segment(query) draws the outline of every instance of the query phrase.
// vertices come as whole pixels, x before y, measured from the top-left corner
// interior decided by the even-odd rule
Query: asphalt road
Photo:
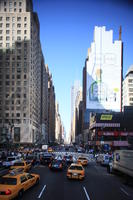
[[[88,165],[85,169],[86,173],[86,177],[83,181],[73,180],[68,180],[66,177],[66,170],[65,170],[61,172],[56,172],[50,171],[48,167],[46,166],[37,166],[31,170],[34,172],[40,174],[41,179],[39,185],[35,186],[29,190],[25,192],[23,198],[24,200],[28,200],[32,199],[33,200],[38,199],[43,200],[41,199],[48,200],[133,200],[133,186],[128,186],[124,184],[124,179],[119,176],[108,174],[106,168],[98,165],[94,162],[90,161]]]

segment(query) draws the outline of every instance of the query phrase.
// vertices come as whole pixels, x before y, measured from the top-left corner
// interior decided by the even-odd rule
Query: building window
[[[12,22],[15,22],[15,17],[12,17]]]
[[[14,127],[14,141],[16,142],[20,142],[20,127]]]
[[[6,117],[9,117],[9,113],[6,113]]]
[[[2,32],[4,31],[0,30],[0,34],[2,34]]]
[[[6,6],[6,2],[4,2],[4,6]]]
[[[10,39],[9,35],[8,37],[7,35],[6,40],[9,41]]]
[[[19,21],[21,21],[21,17],[17,17],[17,21],[21,22]]]
[[[6,24],[6,28],[9,28],[10,24],[8,24],[10,23]]]
[[[17,79],[21,79],[21,75],[17,75]]]
[[[27,17],[24,17],[24,21],[27,21]]]
[[[2,21],[2,19],[4,18],[0,17],[0,21]]]
[[[27,30],[24,30],[24,34],[27,34]]]
[[[16,12],[16,8],[14,8],[14,12]]]
[[[4,9],[5,13],[7,9],[5,7]]]
[[[10,19],[10,17],[6,17],[6,21],[9,21]]]
[[[3,40],[3,38],[4,37],[0,36],[0,40]]]
[[[14,6],[16,6],[16,2],[14,2]]]
[[[17,34],[21,34],[21,30],[17,30]]]
[[[20,7],[19,12],[22,12],[22,9]]]
[[[128,83],[133,83],[133,79],[130,79],[129,78]]]
[[[2,25],[4,24],[0,23],[0,27],[4,26]]]
[[[21,28],[21,24],[17,24],[17,28]]]
[[[20,117],[20,113],[18,113],[17,112],[16,117]]]
[[[129,98],[130,101],[133,101],[133,98]]]
[[[10,30],[6,30],[6,34],[9,34],[10,32]]]
[[[24,25],[24,28],[28,27],[27,26],[26,22]]]
[[[6,43],[6,47],[9,48],[10,46],[10,44],[8,43]]]
[[[19,35],[17,38],[18,41],[21,41],[21,37]]]

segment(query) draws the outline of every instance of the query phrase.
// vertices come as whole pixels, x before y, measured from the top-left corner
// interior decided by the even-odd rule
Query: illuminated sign
[[[112,117],[112,115],[108,115],[102,114],[100,118],[100,120],[112,120],[113,115]]]

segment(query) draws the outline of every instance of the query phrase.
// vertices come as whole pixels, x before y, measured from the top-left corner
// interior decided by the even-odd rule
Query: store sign
[[[129,146],[128,141],[113,141],[113,146],[128,146],[128,144]]]
[[[114,116],[110,115],[102,114],[100,118],[100,120],[112,120],[112,117]]]

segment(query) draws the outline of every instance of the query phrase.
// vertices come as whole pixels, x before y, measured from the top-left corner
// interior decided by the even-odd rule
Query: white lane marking
[[[87,192],[85,187],[83,187],[85,194],[86,194],[87,200],[90,200],[90,198]]]
[[[46,185],[44,185],[44,186],[38,197],[39,198],[41,198],[42,194],[43,193],[45,188],[46,188]]]
[[[121,191],[128,196],[131,196],[121,187],[120,186]]]

